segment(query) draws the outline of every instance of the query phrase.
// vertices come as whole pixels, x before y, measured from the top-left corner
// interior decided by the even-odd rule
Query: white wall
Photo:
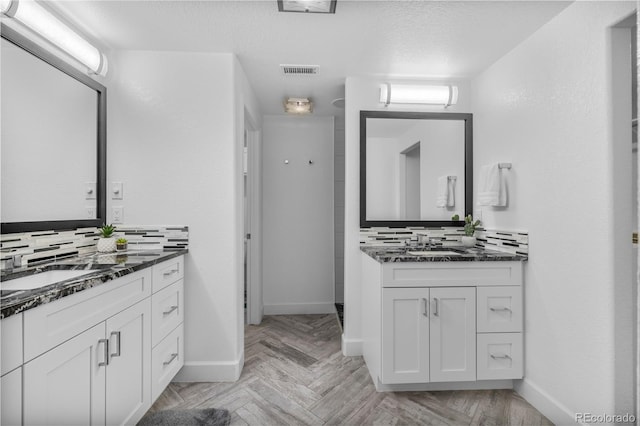
[[[555,423],[574,423],[574,413],[626,413],[633,409],[623,401],[632,395],[630,381],[632,370],[627,370],[626,379],[615,378],[620,363],[631,366],[624,358],[631,341],[631,321],[621,325],[618,320],[630,314],[631,281],[631,178],[630,139],[617,141],[612,128],[612,102],[621,100],[611,90],[611,36],[608,27],[632,12],[636,2],[576,2],[474,80],[474,169],[491,162],[508,161],[514,165],[508,173],[510,188],[509,208],[483,210],[483,220],[486,227],[530,231],[530,257],[525,269],[525,378],[516,389]],[[617,337],[618,333],[628,334],[627,343]],[[623,126],[630,132],[630,115]],[[622,158],[618,150],[618,143],[624,143]],[[624,272],[615,268],[624,263]]]
[[[385,108],[379,101],[379,84],[386,82],[399,82],[401,81],[383,77],[347,77],[345,88],[345,255],[345,273],[344,277],[345,297],[345,319],[342,348],[345,355],[362,355],[361,338],[361,300],[359,232],[359,201],[359,142],[359,114],[361,110],[420,111],[443,112],[443,106],[418,106],[412,107],[391,105]],[[459,88],[459,103],[447,109],[451,112],[469,112],[469,89],[467,80],[442,82],[445,84],[456,84]],[[436,80],[424,82],[433,84]]]
[[[334,312],[334,198],[333,187],[334,177],[333,160],[334,138],[333,117],[265,116],[263,124],[263,294],[265,314],[297,314]]]
[[[335,117],[334,124],[334,205],[335,263],[335,303],[344,303],[344,208],[345,162],[345,141],[344,116],[340,115]]]
[[[233,55],[223,54],[127,51],[112,53],[108,82],[108,181],[124,182],[124,201],[109,201],[109,214],[111,205],[123,205],[125,222],[132,224],[180,224],[189,226],[190,244],[185,270],[185,365],[177,379],[188,381],[221,381],[238,379],[243,363],[242,294],[242,145],[245,105],[248,111],[256,111],[250,90]]]
[[[399,143],[397,138],[367,137],[367,168],[366,172],[367,180],[367,218],[371,220],[381,220],[400,217],[400,158]]]

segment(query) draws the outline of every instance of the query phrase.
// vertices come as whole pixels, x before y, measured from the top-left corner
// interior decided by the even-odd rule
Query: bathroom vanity
[[[523,375],[523,328],[522,297],[524,256],[476,248],[417,249],[409,247],[362,247],[362,320],[363,354],[377,391],[477,389],[512,388],[512,379],[520,379]]]
[[[2,424],[136,424],[183,365],[184,271],[184,250],[158,251],[94,254],[15,271],[9,275],[3,270],[0,318],[2,344],[1,349]],[[29,289],[23,289],[49,274],[53,277],[67,276],[76,270],[76,276]]]

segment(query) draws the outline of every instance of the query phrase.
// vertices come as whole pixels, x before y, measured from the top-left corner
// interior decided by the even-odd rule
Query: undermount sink
[[[89,274],[95,272],[90,270],[51,270],[6,281],[1,281],[0,286],[0,290],[30,290],[40,288],[55,283]]]
[[[451,256],[460,255],[460,253],[455,251],[440,250],[436,250],[432,251],[431,250],[427,251],[407,251],[406,253],[410,255],[417,256]]]

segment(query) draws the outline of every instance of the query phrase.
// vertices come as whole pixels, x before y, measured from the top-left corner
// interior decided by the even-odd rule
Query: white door
[[[106,359],[105,324],[101,323],[25,364],[23,368],[24,380],[23,387],[24,425],[63,425],[67,426],[78,425],[105,425],[105,381]]]
[[[414,383],[429,382],[429,288],[384,288],[382,304],[382,358],[381,381],[385,384]]]
[[[135,424],[141,418],[151,405],[151,383],[150,379],[151,363],[151,307],[149,299],[140,302],[106,321],[107,337],[109,341],[109,365],[106,371],[106,421],[107,425]]]
[[[476,300],[474,287],[431,288],[430,345],[430,373],[432,382],[469,381],[476,381]]]
[[[0,377],[0,425],[7,426],[18,425],[22,425],[22,368],[20,367]]]

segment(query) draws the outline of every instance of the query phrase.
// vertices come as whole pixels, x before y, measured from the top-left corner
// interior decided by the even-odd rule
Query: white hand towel
[[[449,176],[440,176],[437,181],[437,186],[436,207],[444,208],[445,207],[453,207],[455,204],[455,179],[450,179]]]
[[[497,164],[486,165],[481,168],[480,176],[478,198],[478,205],[493,206],[506,206],[506,184],[504,181],[501,170]]]

